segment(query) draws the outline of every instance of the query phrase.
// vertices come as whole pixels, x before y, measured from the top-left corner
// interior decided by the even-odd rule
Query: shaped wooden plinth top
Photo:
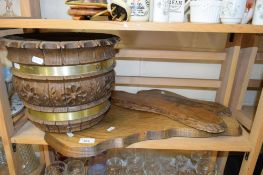
[[[109,149],[126,147],[134,143],[147,140],[156,140],[174,137],[202,137],[227,136],[229,135],[234,136],[240,135],[241,131],[238,123],[232,117],[222,117],[227,126],[227,128],[225,132],[218,134],[212,134],[194,129],[186,126],[164,116],[156,114],[126,109],[119,107],[113,105],[103,120],[98,124],[89,129],[79,132],[74,133],[74,137],[69,137],[65,134],[46,133],[45,139],[49,145],[62,154],[69,157],[86,157],[93,156]],[[96,139],[95,143],[89,144],[79,144],[80,138],[94,138]],[[111,131],[106,130],[111,127],[115,127],[115,129]]]

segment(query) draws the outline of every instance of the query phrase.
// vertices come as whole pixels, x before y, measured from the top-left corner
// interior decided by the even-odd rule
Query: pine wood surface
[[[248,85],[248,90],[258,90],[262,88],[263,86],[263,80],[251,79],[250,78]]]
[[[13,121],[12,119],[11,112],[9,104],[9,100],[5,85],[4,78],[2,72],[0,72],[0,89],[3,90],[0,94],[0,132],[1,138],[6,156],[6,158],[7,162],[11,162],[10,163],[8,167],[9,171],[10,174],[14,174],[18,173],[19,161],[17,161],[17,158],[13,151],[13,150],[10,139],[12,138],[10,138],[14,133]],[[0,63],[0,70],[2,70],[2,66]]]
[[[21,14],[22,17],[39,18],[41,18],[40,4],[40,0],[24,0],[20,2],[20,6]]]
[[[224,33],[263,33],[263,26],[257,26],[249,24],[236,25],[216,24],[209,24],[187,23],[181,23],[171,24],[167,23],[161,24],[163,23],[139,22],[124,22],[102,21],[77,21],[73,20],[39,19],[0,19],[0,28],[24,28],[55,29],[74,29],[97,30],[132,31],[171,31],[176,32],[174,31],[181,32],[201,32]]]
[[[216,96],[216,102],[220,103],[227,106],[229,105],[229,101],[231,94],[232,89],[236,71],[235,73],[235,71],[237,66],[239,51],[240,53],[240,46],[242,38],[242,34],[237,34],[235,38],[234,36],[234,41],[230,43],[231,42],[227,42],[227,48],[225,49],[227,54],[226,56],[226,60],[223,63],[221,67],[220,76],[219,78],[222,82],[222,84],[218,90]]]
[[[116,83],[115,84],[119,86],[129,86],[146,87],[165,88],[179,87],[186,88],[209,89],[216,89],[220,87],[222,83],[220,80],[206,79],[183,78],[173,78],[167,77],[169,78],[161,77],[153,77],[133,76],[116,76],[115,79],[116,79]]]
[[[145,112],[130,110],[115,106],[112,106],[110,110],[102,121],[98,124],[89,129],[79,132],[74,133],[74,137],[70,138],[65,134],[61,134],[45,133],[45,139],[48,144],[56,150],[66,156],[75,157],[79,157],[92,156],[108,149],[126,147],[134,143],[146,140],[156,140],[174,137],[191,137],[195,138],[206,137],[227,136],[239,136],[241,132],[239,125],[232,117],[222,117],[227,126],[226,131],[220,134],[211,134],[193,129],[161,115]],[[82,144],[78,143],[81,138],[95,138],[96,142],[93,144]],[[113,131],[109,132],[106,130],[111,127],[116,127]]]
[[[239,114],[235,116],[236,118],[241,124],[243,126],[248,130],[250,131],[250,130],[252,126],[253,122],[257,107],[253,106],[244,106],[243,105],[242,110],[236,110],[236,114]]]
[[[157,32],[139,31],[106,31],[109,33],[119,36],[121,39],[117,46],[118,49],[124,49],[149,50],[153,51],[155,50],[162,51],[160,50],[171,51],[188,51],[197,53],[198,52],[207,52],[211,53],[216,52],[224,52],[226,42],[228,34],[226,33],[207,33],[185,32],[161,32],[155,31]],[[141,52],[142,56],[137,57],[139,58],[147,56],[149,58],[158,56],[159,54],[155,52],[155,55],[151,54],[153,52]],[[164,56],[164,58],[168,56],[168,54],[172,54],[174,52],[167,52],[166,54],[162,53],[161,57]],[[175,58],[182,56],[182,54],[178,53],[171,56]],[[139,52],[131,52],[136,56],[131,56],[136,58]],[[195,57],[195,55],[202,56],[198,54],[191,54],[191,57]],[[40,31],[48,32],[48,30],[41,29]],[[203,58],[207,57],[207,55],[202,55]],[[216,56],[211,55],[212,59]],[[129,52],[125,52],[130,56]]]
[[[194,51],[190,51],[192,52],[186,51],[181,51],[165,50],[137,49],[129,49],[125,48],[127,49],[119,49],[118,53],[116,54],[115,58],[119,60],[134,60],[155,61],[166,61],[164,60],[173,61],[182,61],[191,62],[189,61],[198,62],[219,62],[219,63],[225,60],[226,58],[226,53],[224,52],[206,52],[198,51],[200,52]]]
[[[263,134],[262,130],[263,124],[262,120],[263,110],[263,94],[262,92],[260,98],[257,109],[254,119],[254,120],[249,137],[249,140],[253,146],[252,146],[251,150],[247,159],[244,157],[240,171],[239,175],[244,175],[253,174],[254,169],[256,165],[257,160],[262,147],[263,141]]]
[[[254,65],[258,49],[259,48],[252,45],[254,45],[258,43],[259,42],[253,41],[249,46],[247,43],[246,48],[241,49],[239,56],[238,64],[236,72],[237,76],[236,76],[232,92],[232,96],[230,101],[230,105],[231,109],[236,109],[240,110],[242,107],[245,96],[249,82],[253,66]],[[244,41],[248,42],[251,40],[246,40]],[[255,38],[256,41],[257,37],[252,37]]]
[[[47,144],[47,143],[44,139],[44,137],[45,133],[39,129],[34,125],[30,122],[29,121],[24,125],[15,133],[11,139],[12,143],[23,144],[48,145]],[[242,132],[242,136],[238,137],[231,137],[223,138],[227,140],[225,140],[225,144],[227,147],[231,146],[231,150],[235,151],[239,150],[240,147],[244,147],[241,149],[244,151],[248,151],[250,148],[250,144],[248,141],[248,134],[245,129]],[[170,145],[168,148],[173,149],[177,149],[177,146],[179,146],[179,149],[183,149],[186,145],[178,145],[178,140],[183,140],[181,141],[185,142],[185,140],[189,140],[190,143],[191,139],[194,142],[193,138],[171,138],[173,139],[168,139],[156,141],[153,142],[159,142],[157,143],[161,145],[154,144],[150,145],[153,147],[149,147],[147,148],[152,148],[160,149],[162,144],[166,140],[170,140],[166,142]],[[222,140],[218,137],[214,137],[212,141],[212,137],[208,139],[211,140],[211,142],[215,142],[215,144],[220,140]],[[207,147],[211,147],[207,144],[207,140],[203,139],[201,140],[203,143],[204,147],[203,149]],[[142,142],[138,143],[139,147],[136,148],[144,147],[143,146],[144,144],[146,148],[147,146],[146,142],[150,142],[148,141],[145,142]],[[192,145],[194,150],[195,148],[200,143],[193,143]],[[249,113],[250,110],[246,111],[248,107],[244,108],[244,113]],[[234,116],[236,116],[240,113],[243,113],[240,110],[238,114],[234,112]],[[233,143],[236,142],[234,146],[235,148],[232,147],[231,143]],[[226,152],[227,148],[226,149],[219,147],[217,148],[222,149]],[[241,145],[237,144],[240,143]],[[173,147],[175,148],[170,148]],[[234,149],[237,148],[239,149]]]
[[[45,132],[41,130],[34,125],[29,121],[28,121],[15,133],[11,139],[11,141],[12,143],[25,144],[45,145],[47,145],[46,141],[44,139]]]
[[[234,80],[236,75],[236,71],[239,53],[240,53],[240,46],[242,43],[243,34],[228,34],[228,37],[226,41],[225,51],[227,55],[225,60],[221,66],[220,76],[219,79],[222,80],[222,84],[218,90],[216,94],[216,98],[215,101],[226,106],[229,106],[229,103],[231,96],[232,89],[234,84]],[[224,169],[227,161],[228,153],[229,152],[219,152],[218,155],[218,168],[220,172],[224,172]]]
[[[217,103],[201,101],[194,100],[181,96],[177,94],[166,91],[156,90],[150,90],[146,91],[141,91],[136,94],[131,94],[126,92],[118,91],[114,91],[112,95],[112,100],[115,105],[131,109],[150,112],[161,114],[186,125],[194,128],[200,130],[212,133],[219,133],[225,131],[225,125],[223,121],[219,116],[223,116],[226,115],[230,117],[231,113],[229,109]]]
[[[19,130],[27,121],[28,120],[26,115],[25,114],[25,109],[22,111],[14,117],[13,118],[13,123],[15,131]]]

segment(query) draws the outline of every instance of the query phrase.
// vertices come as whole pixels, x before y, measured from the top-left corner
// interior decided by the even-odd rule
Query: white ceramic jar
[[[169,22],[184,22],[184,18],[185,4],[185,0],[170,0],[169,3]]]
[[[190,5],[190,18],[191,22],[202,23],[219,23],[220,21],[220,13],[222,6],[222,1],[218,0],[194,0],[196,1],[191,0]]]
[[[150,12],[150,0],[126,0],[126,2],[131,8],[131,12],[130,21],[147,21],[149,20]]]
[[[240,24],[244,15],[246,7],[246,4],[247,0],[223,0],[223,5],[220,17],[221,17],[221,19],[222,23],[227,24]]]
[[[254,15],[252,23],[254,25],[263,25],[263,0],[257,0],[256,4],[255,9]]]
[[[153,5],[153,22],[168,22],[169,20],[169,0],[153,0],[154,4]]]
[[[149,21],[152,22],[153,22],[153,12],[154,0],[150,0],[150,12]]]

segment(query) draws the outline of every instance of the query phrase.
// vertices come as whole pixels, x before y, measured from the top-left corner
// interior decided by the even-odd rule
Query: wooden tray
[[[177,122],[164,116],[152,113],[138,111],[121,108],[113,105],[108,113],[107,113],[105,118],[97,125],[83,131],[74,133],[74,137],[69,137],[65,134],[46,133],[45,138],[46,142],[57,151],[65,156],[72,157],[90,157],[109,149],[126,147],[134,143],[147,140],[156,140],[174,137],[204,137],[227,136],[236,136],[241,135],[241,130],[237,121],[230,117],[222,117],[226,125],[226,129],[225,132],[218,134],[213,134],[191,128]],[[89,144],[80,144],[79,142],[80,138],[94,138],[96,139],[95,143]],[[106,130],[111,127],[116,127],[113,131],[109,132]]]

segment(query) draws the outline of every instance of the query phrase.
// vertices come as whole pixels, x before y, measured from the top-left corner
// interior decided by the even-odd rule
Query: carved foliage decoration
[[[88,95],[87,91],[83,89],[84,88],[79,86],[73,85],[69,86],[71,87],[66,88],[65,93],[63,95],[63,99],[66,100],[67,104],[71,106],[75,106],[81,104],[83,104],[83,102],[86,102],[86,99]]]
[[[40,89],[38,89],[34,82],[28,81],[30,82],[22,81],[18,80],[20,79],[13,78],[14,86],[14,87],[18,93],[21,99],[32,104],[39,105],[43,105],[45,106],[49,104],[50,102],[48,96],[48,94],[43,93],[39,93]],[[39,87],[41,87],[40,85]]]
[[[59,92],[60,91],[55,90],[57,89],[52,86],[50,89],[50,93],[49,93],[50,95],[49,96],[51,101],[54,106],[66,105],[65,101],[64,100]]]
[[[110,93],[112,86],[114,82],[114,77],[115,75],[113,71],[99,76],[73,80],[53,81],[34,80],[34,81],[17,77],[15,75],[13,78],[14,86],[20,97],[26,102],[30,104],[38,106],[51,107],[59,107],[74,106],[86,104],[99,99]],[[47,90],[43,90],[40,84],[44,84],[42,85],[47,86]]]
[[[27,101],[31,101],[36,104],[39,104],[40,102],[38,94],[36,92],[35,88],[29,86],[31,85],[27,84],[23,84],[21,87],[21,89],[20,94],[23,100]]]

